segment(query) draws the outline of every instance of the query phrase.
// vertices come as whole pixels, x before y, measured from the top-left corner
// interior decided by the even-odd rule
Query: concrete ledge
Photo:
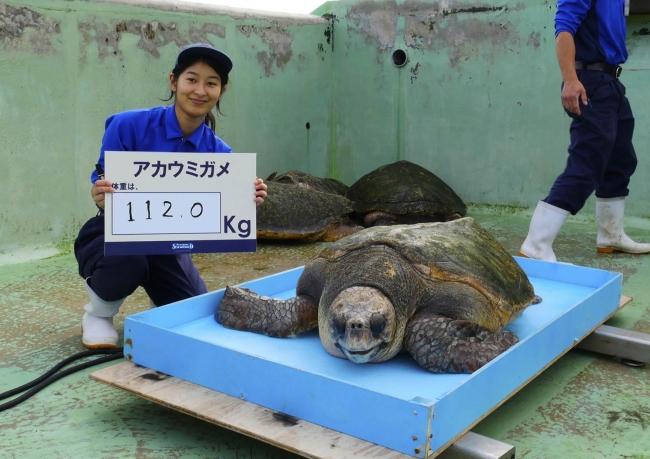
[[[0,247],[0,266],[15,264],[41,259],[47,258],[58,255],[62,252],[52,245],[42,245],[40,246],[16,247]]]
[[[225,15],[237,19],[265,19],[277,22],[283,21],[294,24],[327,24],[328,20],[320,17],[307,14],[286,13],[269,11],[265,11],[216,5],[188,2],[181,0],[92,0],[98,3],[110,3],[134,6],[169,11],[175,11],[187,13]]]

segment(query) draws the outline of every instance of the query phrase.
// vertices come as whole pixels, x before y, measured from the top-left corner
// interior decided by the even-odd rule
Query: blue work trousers
[[[630,178],[636,169],[637,159],[632,143],[634,119],[629,102],[625,94],[625,88],[616,77],[599,71],[578,71],[578,76],[586,91],[589,101],[587,105],[581,105],[581,116],[567,111],[572,120],[570,131],[571,143],[568,150],[569,156],[565,170],[556,180],[549,194],[543,201],[570,212],[573,216],[582,208],[591,193],[595,191],[598,198],[610,198],[627,196]]]
[[[135,291],[139,285],[143,287],[155,305],[160,306],[192,297],[207,292],[206,286],[189,254],[163,255],[104,256],[104,216],[98,216],[90,219],[81,229],[74,248],[79,267],[79,274],[85,279],[90,277],[90,287],[101,298],[106,301],[113,301],[127,297]]]

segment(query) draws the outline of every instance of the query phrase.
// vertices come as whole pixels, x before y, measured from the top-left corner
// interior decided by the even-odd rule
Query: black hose
[[[43,375],[28,383],[0,394],[0,401],[30,389],[32,389],[18,397],[10,401],[0,405],[0,412],[13,407],[26,400],[47,386],[63,377],[83,369],[106,362],[123,358],[123,347],[110,349],[100,349],[85,351],[74,355],[63,360]],[[90,360],[59,372],[58,371],[73,361],[81,359],[85,357],[103,354],[109,354],[104,357]]]

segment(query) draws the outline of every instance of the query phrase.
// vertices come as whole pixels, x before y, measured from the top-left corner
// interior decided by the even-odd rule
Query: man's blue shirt
[[[173,106],[147,109],[132,110],[112,115],[107,120],[98,162],[104,170],[104,151],[132,151],[155,152],[230,153],[232,149],[214,134],[212,130],[204,123],[186,139],[184,139]],[[91,173],[91,182],[94,183],[98,178],[97,170]]]
[[[624,11],[625,0],[558,0],[557,5],[558,9],[555,18],[555,32],[556,36],[563,31],[571,33],[574,37],[576,52],[576,61],[582,61],[588,63],[604,62],[613,65],[619,65],[627,60],[628,54],[625,43],[626,35],[626,25]]]

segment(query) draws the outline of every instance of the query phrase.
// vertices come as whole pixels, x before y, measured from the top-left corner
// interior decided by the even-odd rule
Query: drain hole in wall
[[[308,121],[306,124],[306,129],[309,130],[310,128],[310,124]]]
[[[392,57],[393,64],[397,67],[403,67],[408,61],[408,55],[406,51],[402,49],[398,49],[393,52]]]

